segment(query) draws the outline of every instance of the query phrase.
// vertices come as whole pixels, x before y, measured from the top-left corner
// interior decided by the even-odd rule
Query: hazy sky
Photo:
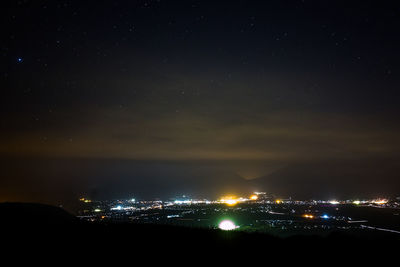
[[[400,188],[398,176],[399,142],[400,29],[399,6],[387,1],[141,1],[26,1],[5,1],[1,10],[2,26],[0,81],[1,90],[0,153],[2,159],[0,189],[0,200],[27,200],[54,201],[57,197],[92,193],[116,196],[128,194],[149,195],[155,187],[167,195],[181,192],[169,188],[190,188],[194,193],[200,179],[206,185],[196,193],[202,194],[214,179],[227,184],[240,177],[247,179],[262,177],[267,188],[269,175],[303,166],[299,172],[291,172],[290,177],[273,178],[284,186],[288,183],[308,183],[311,169],[319,174],[311,180],[321,186],[334,183],[338,192],[344,181],[354,181],[350,191],[376,193],[377,185]],[[335,177],[325,163],[339,172]],[[310,190],[300,187],[296,189],[307,195]],[[368,185],[361,190],[356,184],[364,183]]]

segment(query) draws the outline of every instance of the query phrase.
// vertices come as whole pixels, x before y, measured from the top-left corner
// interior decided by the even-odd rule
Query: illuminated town
[[[202,199],[194,199],[184,195],[177,198],[166,200],[145,200],[133,199],[106,201],[98,201],[85,198],[80,198],[80,207],[78,214],[80,219],[88,222],[113,223],[117,222],[147,224],[173,225],[186,227],[256,232],[268,233],[279,236],[289,236],[299,234],[324,235],[336,231],[354,232],[358,233],[369,232],[385,232],[393,234],[400,234],[400,227],[398,223],[400,210],[400,198],[355,199],[347,200],[299,200],[278,198],[263,192],[254,192],[246,197],[230,195],[225,195],[216,200]]]

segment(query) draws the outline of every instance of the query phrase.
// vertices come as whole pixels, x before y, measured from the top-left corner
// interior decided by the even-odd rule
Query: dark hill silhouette
[[[400,173],[400,165],[397,161],[381,159],[328,161],[318,160],[297,163],[287,162],[272,163],[260,161],[254,163],[200,161],[156,162],[128,160],[94,159],[28,159],[29,164],[21,166],[21,162],[16,159],[1,159],[0,167],[5,170],[9,170],[10,174],[5,174],[20,182],[25,186],[3,184],[0,178],[0,194],[5,199],[13,199],[17,201],[30,201],[58,203],[69,203],[82,196],[94,199],[151,198],[159,198],[166,199],[184,194],[193,197],[215,198],[225,194],[241,194],[246,195],[255,190],[264,191],[276,195],[289,196],[308,199],[318,197],[325,199],[331,197],[364,197],[365,194],[374,197],[389,193],[398,194],[396,185],[399,177],[394,175]],[[285,166],[268,175],[252,180],[246,180],[238,175],[241,169],[255,169],[264,165],[267,173],[281,166]],[[42,184],[47,186],[37,188],[36,184]],[[35,187],[35,192],[29,189]]]
[[[328,162],[324,161],[318,161],[311,163],[302,163],[292,164],[278,170],[266,176],[261,177],[248,181],[252,188],[269,192],[277,195],[305,199],[317,198],[321,199],[336,198],[356,198],[388,196],[398,194],[397,188],[393,187],[394,181],[399,178],[392,173],[399,173],[400,167],[394,163],[376,160],[367,163],[363,161],[332,161]]]
[[[166,198],[186,194],[195,197],[201,197],[214,198],[219,197],[223,194],[237,194],[248,193],[250,189],[247,181],[240,176],[233,172],[221,169],[214,166],[204,166],[207,164],[195,163],[186,163],[186,165],[172,164],[162,164],[146,169],[140,165],[126,166],[121,164],[121,169],[115,168],[112,175],[108,175],[108,172],[99,173],[91,183],[97,185],[93,190],[89,192],[92,198],[116,198],[131,197],[133,191],[137,197],[149,198]],[[127,175],[123,173],[131,172],[135,175]]]
[[[76,224],[79,222],[77,218],[61,208],[55,207],[50,205],[33,203],[0,203],[0,207],[1,223],[11,225],[65,225]]]

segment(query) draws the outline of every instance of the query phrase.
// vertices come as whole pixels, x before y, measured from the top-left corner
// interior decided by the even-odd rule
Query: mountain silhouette
[[[398,170],[399,166],[391,162],[379,161],[372,161],[368,162],[362,161],[333,161],[329,162],[323,161],[316,161],[309,163],[298,163],[289,165],[270,174],[248,181],[252,188],[269,192],[277,195],[305,199],[317,198],[321,199],[334,198],[346,198],[379,197],[400,194],[391,186],[398,177],[391,174]]]
[[[58,207],[53,206],[44,204],[32,203],[0,203],[0,212],[2,220],[1,221],[2,224],[13,225],[24,225],[28,226],[37,225],[43,226],[44,225],[67,225],[79,223],[78,222],[77,218],[63,209]]]

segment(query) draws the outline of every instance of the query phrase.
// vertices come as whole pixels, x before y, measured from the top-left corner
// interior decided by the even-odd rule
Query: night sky
[[[167,197],[183,194],[210,196],[256,189],[284,196],[328,198],[400,194],[399,160],[400,108],[400,5],[392,1],[179,1],[26,1],[3,1],[1,5],[0,118],[0,201],[36,201],[54,203],[83,196],[96,198],[143,197]]]

